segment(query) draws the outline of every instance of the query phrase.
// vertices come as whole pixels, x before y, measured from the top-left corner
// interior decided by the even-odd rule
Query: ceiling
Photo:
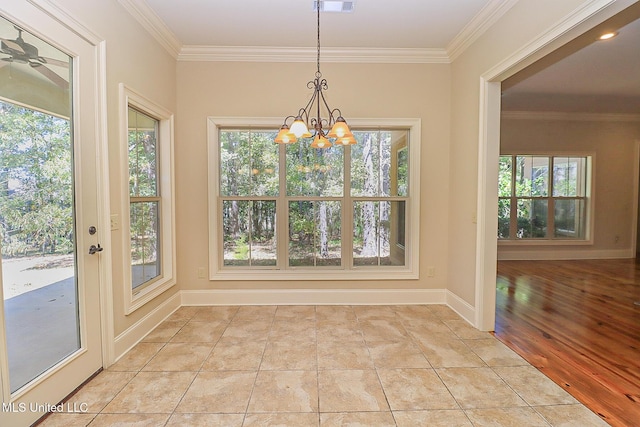
[[[183,45],[231,46],[308,47],[316,47],[316,14],[313,0],[229,0],[223,1],[201,0],[146,0],[146,3],[168,27]],[[355,0],[353,11],[348,13],[323,13],[321,19],[322,46],[330,47],[385,48],[446,48],[470,21],[485,7],[495,9],[505,4],[505,0]],[[139,4],[145,0],[134,0]]]
[[[503,110],[523,111],[527,110],[594,113],[640,113],[640,2],[546,58],[539,61],[503,83]],[[390,58],[389,51],[416,50],[417,54],[400,59],[418,62],[450,62],[518,0],[356,0],[351,13],[323,13],[321,17],[321,41],[323,50],[344,49],[358,61],[357,50],[368,49],[386,50],[385,58]],[[123,4],[135,5],[136,9],[159,20],[181,51],[202,54],[218,49],[308,48],[310,53],[316,48],[314,0],[230,0],[222,1],[200,0],[119,0]],[[610,28],[618,30],[618,36],[605,42],[596,41],[598,33]],[[301,56],[297,50],[288,59]],[[310,54],[305,60],[316,59]]]
[[[640,3],[636,3],[619,14],[599,25],[526,69],[503,82],[503,110],[523,111],[527,110],[590,113],[640,114]],[[601,41],[597,38],[607,31],[617,31],[618,35],[612,39]]]
[[[255,52],[262,52],[261,60],[273,59],[276,52],[285,52],[284,61],[315,61],[316,39],[316,14],[313,0],[125,0],[118,0],[135,18],[180,60],[211,58],[206,55],[215,52],[215,60],[228,60],[249,49],[252,53],[248,60],[255,60]],[[640,1],[616,16],[503,82],[503,110],[526,110],[572,112],[640,114]],[[341,61],[365,61],[450,62],[519,0],[354,0],[354,11],[347,13],[321,13],[322,60],[331,60],[330,51]],[[38,46],[43,55],[64,59],[60,52],[25,33],[27,41]],[[0,20],[0,38],[15,39],[16,31],[11,23]],[[597,41],[597,35],[608,29],[616,29],[619,36],[607,41]],[[64,77],[65,69],[49,67]],[[392,56],[394,52],[402,52],[403,56]]]

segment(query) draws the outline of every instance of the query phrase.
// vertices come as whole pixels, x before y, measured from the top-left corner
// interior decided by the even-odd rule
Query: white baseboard
[[[357,305],[444,304],[446,300],[446,291],[442,289],[399,289],[395,290],[383,289],[278,289],[244,289],[242,290],[211,290],[181,291],[182,305],[187,306],[192,305]]]
[[[475,308],[471,305],[455,294],[448,290],[446,290],[446,304],[455,311],[465,320],[471,325],[475,327],[474,323],[475,315]]]
[[[150,332],[175,311],[181,306],[181,297],[179,292],[178,292],[123,332],[115,338],[114,353],[114,362],[116,361],[145,337]]]
[[[513,251],[498,249],[498,260],[569,260],[592,259],[615,259],[634,258],[635,256],[631,248],[626,249],[604,250],[573,250],[569,249],[539,250]]]

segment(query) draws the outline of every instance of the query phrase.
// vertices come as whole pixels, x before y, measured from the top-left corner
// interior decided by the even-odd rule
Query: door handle
[[[89,254],[92,255],[93,255],[99,252],[103,251],[104,248],[100,246],[100,244],[96,245],[91,245],[89,248]]]

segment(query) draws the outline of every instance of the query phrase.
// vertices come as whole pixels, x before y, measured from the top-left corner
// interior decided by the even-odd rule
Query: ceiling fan
[[[18,27],[14,27],[18,32],[18,37],[13,40],[0,38],[0,53],[10,56],[4,58],[0,58],[0,60],[11,63],[27,64],[61,88],[65,90],[69,88],[69,82],[47,67],[45,64],[68,68],[69,66],[68,62],[63,61],[52,58],[43,57],[38,54],[38,50],[35,46],[24,41],[22,34],[23,30]]]

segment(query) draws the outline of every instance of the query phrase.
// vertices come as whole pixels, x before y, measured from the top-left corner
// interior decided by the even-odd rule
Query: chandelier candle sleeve
[[[295,143],[298,138],[313,138],[311,148],[328,148],[334,145],[351,145],[356,144],[355,138],[341,112],[338,108],[331,109],[326,101],[324,93],[328,88],[327,80],[322,77],[320,70],[320,4],[317,4],[317,69],[314,80],[308,82],[307,87],[313,89],[313,93],[306,106],[300,109],[296,115],[287,116],[274,141],[280,144],[288,144]],[[322,118],[321,112],[325,111],[327,118]],[[289,119],[294,119],[290,127],[287,123]],[[327,134],[324,128],[330,129]]]

